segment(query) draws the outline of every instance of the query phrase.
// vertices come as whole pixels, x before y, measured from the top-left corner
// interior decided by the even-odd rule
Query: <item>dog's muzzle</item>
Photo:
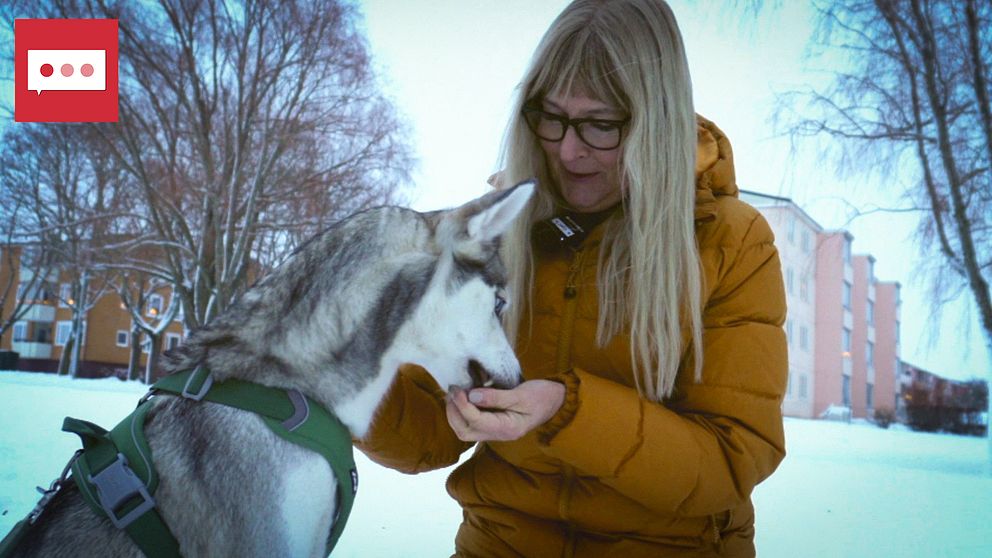
[[[468,372],[471,379],[473,388],[484,387],[491,387],[499,389],[510,389],[516,386],[519,382],[510,382],[494,376],[480,363],[476,360],[472,359],[468,361]]]

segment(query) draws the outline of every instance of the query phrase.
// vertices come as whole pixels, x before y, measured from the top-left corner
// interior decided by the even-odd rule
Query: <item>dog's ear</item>
[[[525,207],[533,194],[535,186],[535,180],[527,180],[507,190],[492,192],[463,206],[473,213],[467,222],[466,232],[470,240],[477,242],[487,242],[502,235],[507,231],[514,220]]]

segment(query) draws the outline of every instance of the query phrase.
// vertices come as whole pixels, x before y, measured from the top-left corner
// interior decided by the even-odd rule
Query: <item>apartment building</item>
[[[847,231],[826,231],[818,237],[816,288],[816,321],[819,333],[816,342],[815,398],[812,416],[817,418],[832,409],[841,408],[850,410],[852,406],[853,364],[852,360],[854,319],[852,309],[854,276],[851,249],[853,238]]]
[[[901,353],[900,328],[901,320],[901,286],[899,282],[877,282],[876,287],[876,297],[875,308],[881,318],[876,321],[875,365],[878,372],[875,377],[875,409],[883,409],[898,410],[901,398],[901,388],[899,379],[903,376],[903,363],[900,357]]]
[[[27,310],[0,339],[0,350],[12,350],[20,355],[18,369],[51,371],[56,369],[72,330],[72,285],[65,274],[54,272],[44,281],[32,286],[32,272],[20,266],[20,247],[2,247],[0,251],[0,286],[7,284],[3,281],[16,277],[16,295],[7,297],[2,311],[5,318],[12,314],[16,299],[23,300]],[[86,315],[83,322],[79,356],[81,377],[95,377],[119,374],[128,367],[134,327],[132,317],[115,291],[107,288]],[[164,313],[170,302],[171,293],[165,288],[149,295],[142,311],[147,323],[153,324]],[[163,351],[177,346],[185,336],[181,314],[165,327],[161,342]],[[143,334],[139,334],[140,351],[139,364],[144,367],[149,353],[149,345]]]
[[[816,389],[815,380],[815,354],[817,334],[815,293],[817,262],[817,240],[822,228],[799,207],[788,199],[742,191],[741,198],[758,208],[769,223],[774,233],[779,251],[787,300],[788,312],[785,327],[788,341],[789,359],[789,379],[785,398],[783,402],[783,412],[789,416],[812,417]]]
[[[827,231],[788,198],[743,191],[740,197],[761,211],[775,233],[786,291],[788,313],[785,326],[789,350],[789,384],[783,404],[783,413],[789,416],[812,418],[824,416],[870,418],[877,407],[892,408],[895,402],[896,376],[898,370],[899,284],[878,282],[874,275],[874,256],[852,254],[853,237],[848,231]]]

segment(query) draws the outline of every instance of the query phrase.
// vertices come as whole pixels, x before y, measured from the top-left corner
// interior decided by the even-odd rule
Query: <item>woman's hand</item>
[[[529,380],[510,390],[488,388],[478,388],[468,391],[454,389],[449,393],[446,404],[446,412],[448,421],[458,438],[464,441],[509,441],[518,439],[549,420],[562,406],[565,396],[565,386],[558,382],[543,380]]]

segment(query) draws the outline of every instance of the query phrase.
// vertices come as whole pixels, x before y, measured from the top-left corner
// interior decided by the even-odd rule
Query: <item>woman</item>
[[[683,44],[672,12],[661,0],[576,0],[557,18],[541,42],[525,79],[506,143],[503,179],[507,185],[537,175],[540,191],[504,243],[514,302],[504,315],[527,381],[512,390],[481,388],[445,395],[419,368],[407,367],[399,376],[361,447],[376,461],[410,473],[451,465],[475,441],[476,453],[449,476],[448,491],[465,509],[455,545],[459,556],[754,556],[754,515],[750,497],[753,487],[772,473],[785,454],[780,406],[787,375],[784,294],[778,257],[768,225],[755,210],[737,199],[729,143],[713,124],[695,116]],[[573,234],[547,235],[547,220],[556,216]]]

